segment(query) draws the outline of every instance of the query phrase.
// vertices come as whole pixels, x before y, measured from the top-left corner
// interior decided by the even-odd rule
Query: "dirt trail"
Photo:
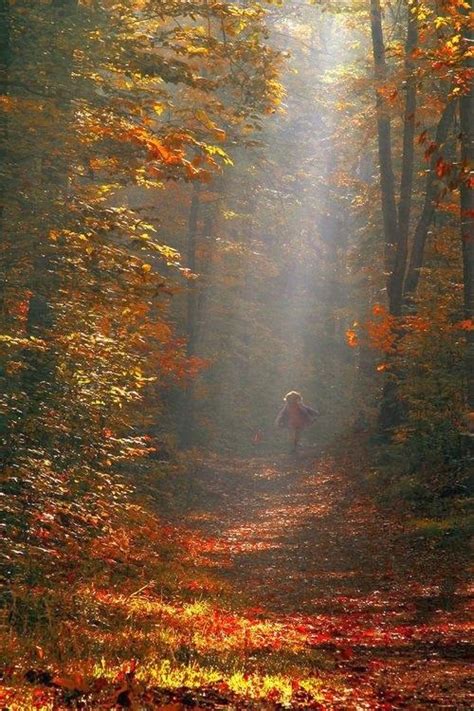
[[[222,571],[241,591],[266,608],[282,612],[302,611],[309,612],[324,608],[337,609],[339,597],[373,598],[375,607],[380,607],[383,598],[389,597],[391,605],[405,603],[413,614],[423,615],[423,597],[429,614],[429,600],[435,605],[451,607],[464,600],[463,570],[464,560],[453,551],[438,550],[420,533],[419,537],[409,536],[404,523],[399,517],[380,511],[341,465],[329,458],[283,457],[273,459],[221,460],[203,463],[195,472],[186,520],[196,529],[221,541],[223,551],[231,555],[232,565]],[[458,589],[451,601],[443,599],[443,591],[448,595],[454,580]]]
[[[469,696],[467,659],[472,650],[469,640],[465,553],[435,545],[421,534],[413,536],[396,512],[391,517],[377,508],[343,465],[328,458],[281,456],[273,459],[211,460],[202,463],[194,473],[186,519],[187,525],[204,535],[216,538],[215,557],[222,562],[221,574],[247,606],[255,607],[274,619],[296,621],[314,632],[314,647],[332,655],[338,669],[353,683],[376,684],[397,689],[402,701],[387,698],[387,708],[472,708],[474,698]]]
[[[367,511],[367,504],[352,498],[346,481],[334,471],[334,462],[322,461],[315,465],[311,460],[285,460],[232,461],[217,468],[204,468],[199,473],[201,487],[209,495],[197,511],[190,512],[190,520],[204,533],[215,536],[227,544],[234,565],[225,573],[245,595],[250,593],[255,603],[280,612],[300,611],[311,612],[329,605],[333,608],[337,597],[351,595],[358,591],[368,593],[386,588],[386,577],[393,566],[392,541],[394,533],[374,510]]]

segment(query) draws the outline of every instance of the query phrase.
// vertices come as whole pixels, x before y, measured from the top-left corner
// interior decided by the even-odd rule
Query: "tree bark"
[[[389,110],[385,107],[381,89],[388,77],[383,32],[380,0],[371,0],[371,32],[375,75],[377,87],[376,107],[381,199],[384,230],[385,254],[385,269],[387,273],[387,292],[389,311],[392,316],[400,317],[402,310],[404,281],[408,248],[408,238],[413,182],[415,116],[416,106],[416,79],[414,72],[413,52],[417,43],[417,21],[408,8],[408,23],[405,50],[405,66],[407,73],[407,89],[405,105],[402,166],[400,189],[400,200],[397,208],[392,158],[391,124]],[[382,432],[387,433],[403,419],[403,406],[397,395],[398,388],[397,373],[393,372],[391,379],[387,379],[384,384],[379,416],[379,425]]]
[[[455,114],[456,102],[451,100],[444,108],[436,129],[435,142],[438,148],[431,156],[429,170],[426,177],[425,194],[422,211],[415,229],[409,264],[405,281],[404,294],[405,300],[409,299],[416,291],[420,277],[420,270],[423,264],[425,246],[429,227],[432,221],[435,210],[436,189],[435,178],[435,167],[440,154],[439,147],[445,143]]]
[[[55,292],[58,287],[59,270],[56,256],[52,253],[46,237],[36,240],[31,289],[33,295],[30,302],[30,308],[28,320],[28,332],[41,338],[43,331],[47,334],[54,324],[53,311],[50,294]],[[52,15],[54,36],[51,37],[51,58],[53,62],[53,66],[58,67],[57,74],[50,78],[66,86],[70,81],[71,73],[73,69],[73,46],[65,53],[60,41],[62,25],[66,26],[78,5],[78,0],[52,0],[51,6],[54,10]],[[37,179],[48,185],[54,185],[54,189],[57,193],[56,197],[66,201],[67,190],[70,168],[67,158],[57,156],[54,162],[55,166],[51,174],[46,174],[43,166]],[[67,126],[72,122],[70,114],[71,108],[71,98],[65,98],[61,101],[62,117],[62,130],[65,131]],[[58,154],[59,137],[55,146]],[[33,203],[30,208],[34,211],[36,207]]]
[[[43,340],[48,346],[45,351],[38,351],[28,348],[24,349],[22,358],[26,366],[22,374],[22,389],[28,395],[24,411],[24,419],[36,418],[51,399],[52,395],[59,386],[56,370],[58,357],[50,345],[57,318],[55,301],[61,282],[61,272],[60,259],[48,240],[46,226],[49,214],[38,215],[38,205],[31,198],[24,207],[31,224],[39,227],[31,247],[32,270],[29,279],[30,300],[26,328],[27,335]],[[62,43],[63,28],[68,27],[79,0],[52,0],[50,13],[51,23],[50,52],[48,59],[52,60],[44,72],[45,84],[66,86],[70,83],[73,66],[73,46],[65,52]],[[70,166],[66,150],[60,152],[60,147],[65,147],[64,135],[71,122],[71,99],[63,99],[58,117],[60,127],[55,143],[54,171],[49,175],[42,166],[36,171],[32,166],[31,172],[35,180],[40,181],[48,196],[50,205],[54,205],[54,198],[66,201]],[[30,447],[40,446],[46,448],[52,446],[46,431],[34,431],[25,438]]]
[[[405,48],[406,95],[404,115],[403,146],[403,151],[398,212],[398,237],[393,270],[390,279],[391,313],[395,315],[401,315],[402,308],[406,265],[408,254],[408,242],[413,186],[414,160],[414,145],[417,89],[416,85],[415,64],[413,57],[413,53],[417,45],[418,37],[417,19],[408,7],[408,15],[407,34]]]
[[[376,87],[376,107],[379,163],[380,167],[380,182],[385,248],[385,268],[387,272],[392,272],[395,261],[395,247],[397,243],[398,231],[398,221],[395,197],[395,183],[392,160],[391,121],[381,93],[381,87],[387,79],[387,68],[383,35],[380,0],[371,0],[370,4],[371,14],[371,29]],[[390,283],[389,284],[389,303],[391,302]]]
[[[10,23],[10,13],[9,0],[0,0],[0,94],[4,95],[8,93],[9,73],[11,58]],[[4,183],[6,176],[6,165],[7,152],[6,145],[8,134],[8,123],[7,114],[4,110],[0,116],[0,229],[1,231],[4,212],[4,192],[5,188]]]
[[[200,207],[200,183],[196,182],[193,187],[188,225],[187,250],[186,254],[187,260],[187,267],[195,274],[197,264],[196,253],[198,222]],[[196,308],[197,302],[195,285],[193,279],[188,283],[187,298],[187,352],[188,356],[193,355],[195,350],[196,324]]]
[[[196,251],[200,205],[200,182],[195,182],[193,188],[188,223],[187,248],[186,255],[188,268],[195,274],[197,264]],[[196,285],[192,279],[188,282],[187,299],[187,317],[186,322],[187,344],[187,357],[195,354],[197,327],[196,321],[197,301]],[[184,447],[192,447],[194,426],[194,389],[191,381],[187,386],[184,395],[182,419],[182,441]]]
[[[11,59],[9,1],[5,0],[0,0],[0,94],[5,95],[7,92],[9,67]],[[6,190],[5,182],[6,176],[7,145],[8,131],[8,119],[5,111],[0,116],[0,238],[3,244],[3,250],[5,250],[3,230]],[[5,329],[7,316],[5,303],[5,290],[7,274],[7,264],[6,255],[3,251],[0,267],[0,318]],[[3,459],[5,446],[4,435],[8,426],[8,415],[0,413],[0,459]],[[0,387],[2,394],[8,386],[8,377],[5,371],[5,365],[2,358],[0,362]]]
[[[467,92],[460,99],[461,155],[462,172],[461,177],[461,198],[460,202],[461,214],[461,230],[463,261],[464,291],[464,311],[465,319],[473,321],[474,317],[474,173],[474,108],[473,81],[471,76],[468,80],[469,84]],[[469,412],[474,412],[474,330],[467,330],[466,374],[466,402]],[[465,49],[472,48],[474,31],[466,26],[464,37]],[[466,61],[466,70],[471,73],[474,69],[474,60],[472,53]]]
[[[10,9],[8,0],[0,0],[0,94],[4,95],[8,93],[9,70],[11,59],[10,24]],[[3,223],[5,207],[5,181],[7,177],[7,165],[6,167],[7,155],[8,121],[6,110],[0,114],[0,234],[3,234]],[[0,271],[0,314],[5,317],[4,308],[4,296],[6,260],[4,254],[4,262]]]

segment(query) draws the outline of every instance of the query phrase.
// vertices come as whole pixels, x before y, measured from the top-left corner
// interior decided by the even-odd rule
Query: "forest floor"
[[[346,462],[308,451],[304,454],[248,459],[210,459],[197,464],[187,494],[187,506],[175,512],[175,516],[214,543],[209,555],[247,616],[274,626],[279,632],[265,654],[249,641],[246,663],[247,676],[274,668],[293,677],[290,708],[314,704],[314,708],[366,709],[427,708],[458,709],[474,707],[468,660],[474,648],[469,642],[469,606],[473,596],[468,587],[466,551],[453,540],[449,529],[433,538],[430,520],[416,520],[376,506],[357,479],[352,455]],[[320,683],[320,700],[305,691],[304,677],[316,676]],[[297,652],[291,650],[293,636],[299,636]],[[172,494],[168,500],[168,506],[179,498]],[[272,646],[273,660],[267,657]]]
[[[78,580],[73,594],[57,598],[57,609],[71,598],[75,607],[61,614],[69,616],[52,642],[33,638],[29,663],[20,650],[3,674],[5,685],[0,688],[0,707],[10,711],[131,708],[140,711],[201,709],[260,710],[313,708],[323,711],[474,708],[469,662],[473,649],[469,616],[468,558],[466,542],[449,520],[416,519],[405,511],[378,506],[367,488],[365,452],[346,446],[347,455],[334,457],[308,448],[297,454],[237,458],[193,453],[165,477],[156,463],[149,462],[150,501],[159,508],[162,549],[154,569],[149,564],[153,543],[143,536],[143,577],[125,573],[137,546],[121,535],[112,555],[113,570],[124,570],[122,577]],[[72,623],[80,610],[82,622]]]

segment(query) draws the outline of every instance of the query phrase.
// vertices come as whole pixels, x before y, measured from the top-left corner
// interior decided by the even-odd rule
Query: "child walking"
[[[295,391],[291,391],[285,395],[284,400],[285,404],[278,413],[275,423],[277,427],[290,429],[290,441],[292,446],[291,453],[296,452],[303,430],[310,426],[319,414],[316,410],[304,404],[301,394]]]

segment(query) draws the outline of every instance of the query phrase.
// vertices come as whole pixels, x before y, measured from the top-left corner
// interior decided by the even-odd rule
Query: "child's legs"
[[[297,428],[295,432],[295,448],[299,445],[302,433],[302,429],[298,428]]]
[[[302,430],[299,428],[295,428],[294,430],[290,431],[290,438],[292,446],[292,451],[296,451],[300,441],[301,435]]]

